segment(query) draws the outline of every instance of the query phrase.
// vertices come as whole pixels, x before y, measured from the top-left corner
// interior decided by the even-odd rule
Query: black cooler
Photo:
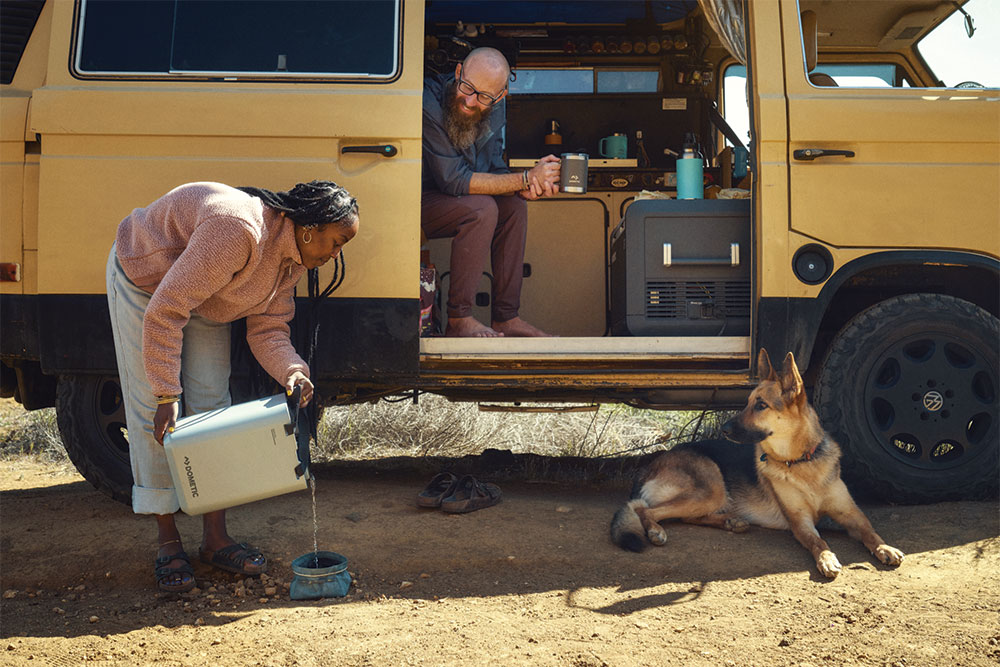
[[[651,200],[633,202],[611,237],[611,326],[613,335],[657,336],[749,336],[750,308],[750,200]]]

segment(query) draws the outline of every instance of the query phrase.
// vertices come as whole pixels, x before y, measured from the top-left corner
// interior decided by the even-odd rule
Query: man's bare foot
[[[553,336],[526,322],[519,317],[515,317],[511,319],[502,322],[496,321],[492,323],[493,329],[508,337],[551,337]]]
[[[446,337],[502,337],[504,334],[484,325],[471,316],[466,317],[454,318],[449,317],[445,334]]]

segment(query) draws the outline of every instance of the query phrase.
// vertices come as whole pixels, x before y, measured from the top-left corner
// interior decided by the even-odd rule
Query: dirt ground
[[[1000,548],[997,504],[964,502],[924,506],[865,506],[881,535],[908,555],[899,569],[882,567],[844,533],[826,533],[845,568],[837,580],[825,581],[790,534],[755,528],[741,535],[695,526],[670,526],[668,545],[636,555],[613,548],[606,534],[610,517],[628,494],[623,484],[531,483],[507,478],[501,505],[463,516],[417,509],[412,500],[429,475],[330,465],[318,471],[319,546],[346,555],[354,581],[348,597],[306,602],[289,600],[290,561],[313,548],[309,492],[298,492],[231,510],[231,534],[262,547],[273,560],[269,579],[254,583],[195,564],[200,590],[180,597],[159,596],[152,583],[153,522],[98,493],[77,475],[23,459],[0,463],[2,529],[0,663],[11,665],[322,665],[843,665],[996,665],[1000,659]],[[186,516],[179,522],[189,550],[196,553],[201,521]]]

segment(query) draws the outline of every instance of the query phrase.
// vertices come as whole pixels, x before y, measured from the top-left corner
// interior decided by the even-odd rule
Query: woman
[[[331,182],[314,181],[281,193],[205,182],[181,185],[144,208],[136,209],[120,223],[107,266],[107,292],[127,423],[133,477],[133,512],[155,515],[160,540],[154,570],[159,590],[178,593],[193,589],[196,580],[173,517],[180,507],[162,448],[164,435],[178,420],[182,396],[186,415],[229,406],[230,321],[246,317],[248,345],[263,368],[289,392],[301,385],[303,406],[311,400],[313,390],[308,367],[291,345],[289,323],[294,313],[294,287],[306,270],[324,265],[356,235],[359,222],[357,202],[346,190]],[[257,549],[236,542],[227,533],[224,509],[203,515],[204,535],[200,550],[200,560],[225,570],[251,576],[265,572],[267,560]]]

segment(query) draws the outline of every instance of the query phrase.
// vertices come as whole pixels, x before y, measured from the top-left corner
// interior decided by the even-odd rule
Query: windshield
[[[938,79],[947,87],[979,87],[968,85],[973,83],[990,88],[1000,88],[1000,3],[995,0],[971,0],[961,8],[974,19],[975,32],[971,38],[966,34],[966,19],[961,11],[956,11],[917,43],[917,50]]]

